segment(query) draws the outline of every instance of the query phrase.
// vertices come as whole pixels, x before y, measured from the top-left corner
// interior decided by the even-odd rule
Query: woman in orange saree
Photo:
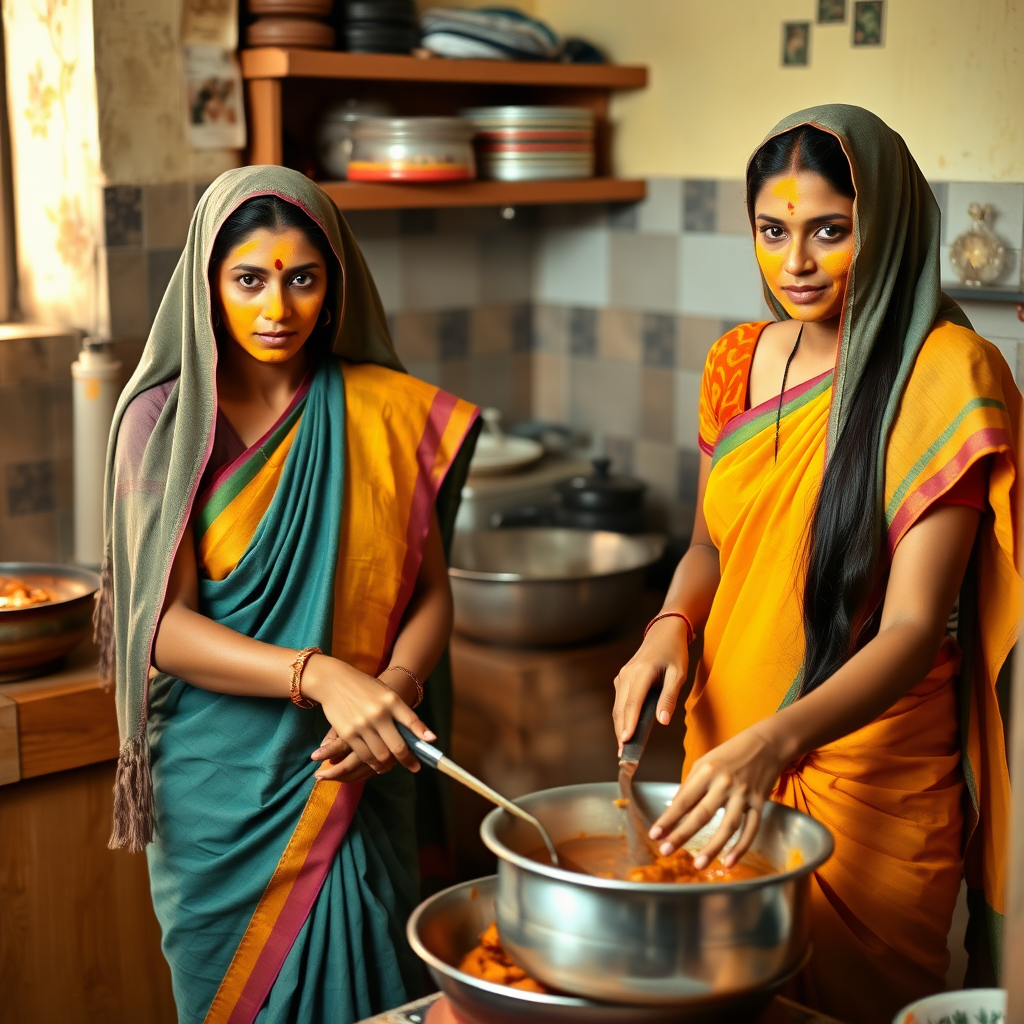
[[[651,830],[666,852],[683,842],[723,807],[723,821],[701,855],[733,861],[752,843],[766,798],[797,807],[830,827],[836,853],[812,878],[812,960],[797,983],[800,999],[855,1024],[888,1020],[901,1005],[943,987],[948,961],[946,939],[962,876],[967,878],[972,909],[972,975],[981,981],[998,969],[1009,795],[999,678],[1017,631],[1021,603],[1015,532],[1021,399],[1005,361],[939,289],[938,207],[902,139],[867,110],[830,105],[800,112],[782,122],[756,152],[748,169],[748,204],[765,291],[778,322],[741,325],[714,344],[706,363],[700,409],[701,477],[693,542],[642,647],[617,678],[615,725],[620,742],[632,735],[638,703],[651,685],[664,681],[658,719],[668,721],[688,673],[688,643],[699,631],[704,645],[687,698],[684,781],[671,807]]]

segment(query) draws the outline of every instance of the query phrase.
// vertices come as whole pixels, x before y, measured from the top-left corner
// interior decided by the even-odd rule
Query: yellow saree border
[[[250,1024],[262,1007],[298,931],[316,900],[330,865],[356,811],[363,787],[361,783],[353,786],[331,781],[316,781],[298,823],[249,923],[205,1018],[204,1024]]]

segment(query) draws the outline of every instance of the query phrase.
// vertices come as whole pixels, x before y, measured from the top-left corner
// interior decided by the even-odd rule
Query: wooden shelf
[[[978,287],[953,286],[943,288],[944,292],[952,298],[961,301],[1024,303],[1024,291],[1012,288],[1006,289]]]
[[[595,122],[595,179],[505,183],[488,181],[438,185],[385,183],[327,182],[323,186],[342,210],[468,206],[508,206],[565,203],[635,202],[645,197],[645,182],[613,178],[608,96],[612,90],[642,88],[648,82],[645,66],[596,65],[447,59],[269,47],[242,50],[241,61],[246,84],[249,130],[249,162],[256,164],[289,164],[313,174],[317,165],[315,141],[318,121],[325,106],[337,100],[364,97],[386,102],[406,116],[452,116],[465,107],[513,104],[568,105],[590,109]]]
[[[610,202],[634,202],[643,199],[647,191],[644,180],[604,178],[577,180],[553,180],[520,182],[476,181],[453,184],[427,184],[336,182],[318,182],[341,210],[485,206],[508,206]]]
[[[647,68],[640,66],[575,64],[476,60],[461,60],[438,58],[422,59],[410,56],[350,53],[344,51],[278,48],[266,47],[241,51],[242,75],[247,79],[314,78],[509,85],[599,89],[624,89],[643,88],[647,83]]]

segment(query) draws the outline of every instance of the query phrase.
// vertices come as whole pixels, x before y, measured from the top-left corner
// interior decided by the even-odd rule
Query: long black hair
[[[803,614],[805,645],[800,694],[811,691],[832,675],[877,628],[877,614],[869,614],[868,604],[877,581],[883,527],[875,503],[877,456],[882,439],[882,419],[899,369],[905,318],[898,297],[904,290],[898,280],[881,331],[873,347],[863,377],[852,398],[846,423],[829,454],[808,532]],[[850,165],[836,136],[806,124],[769,139],[756,153],[748,168],[746,185],[748,208],[753,216],[756,197],[769,179],[783,173],[805,170],[821,175],[838,195],[856,198]],[[899,277],[904,278],[908,271],[901,262]]]
[[[323,304],[331,313],[332,325],[316,326],[306,345],[312,345],[310,351],[320,354],[327,352],[340,311],[335,308],[339,267],[338,260],[324,232],[314,220],[299,206],[272,194],[256,195],[242,202],[226,219],[219,230],[212,246],[209,263],[210,295],[217,295],[216,274],[222,260],[255,231],[260,229],[281,230],[293,228],[300,230],[324,260],[327,277],[327,290]]]

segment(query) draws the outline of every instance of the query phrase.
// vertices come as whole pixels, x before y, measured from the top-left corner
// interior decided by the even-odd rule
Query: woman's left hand
[[[311,759],[322,762],[314,776],[319,780],[332,780],[350,784],[363,781],[376,773],[354,753],[346,742],[338,736],[337,731],[332,727],[321,743],[320,747],[311,754]]]
[[[668,855],[687,841],[711,820],[720,807],[725,807],[725,814],[717,830],[695,858],[695,867],[702,870],[722,851],[731,836],[742,826],[740,837],[722,860],[730,868],[747,851],[758,831],[763,806],[774,789],[787,760],[765,722],[760,722],[721,744],[696,761],[686,780],[680,787],[668,808],[651,827],[650,835],[653,840],[662,840],[658,851]]]

